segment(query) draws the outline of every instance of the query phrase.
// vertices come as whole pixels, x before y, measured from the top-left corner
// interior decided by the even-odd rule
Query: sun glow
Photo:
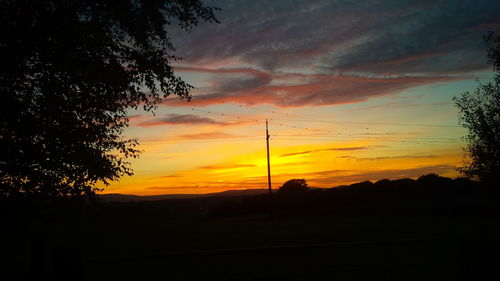
[[[290,178],[305,178],[312,187],[329,187],[364,180],[379,180],[384,178],[405,177],[417,177],[424,173],[436,171],[449,176],[457,175],[452,166],[458,165],[461,158],[456,152],[459,146],[430,146],[425,144],[417,145],[406,136],[402,140],[395,136],[372,139],[345,141],[330,141],[318,140],[313,137],[292,141],[280,138],[278,133],[278,137],[271,137],[271,169],[273,188],[277,188]],[[170,143],[167,139],[145,144],[143,157],[135,162],[136,175],[111,186],[105,191],[112,192],[117,191],[144,195],[181,193],[185,194],[218,192],[223,190],[267,188],[267,162],[264,136],[250,140],[217,139],[209,142],[193,143],[174,140]],[[273,129],[282,135],[290,135],[290,130],[280,130],[279,126]]]
[[[371,16],[357,19],[362,23],[352,28],[351,21],[345,22],[345,14],[332,18],[338,11],[333,6],[313,12],[300,11],[303,21],[286,21],[289,17],[279,16],[288,27],[284,29],[272,29],[272,36],[257,29],[252,21],[241,21],[239,12],[227,13],[215,30],[206,26],[179,39],[180,55],[187,59],[173,66],[177,75],[194,86],[192,102],[181,101],[174,94],[159,106],[154,116],[141,112],[132,112],[131,125],[126,132],[127,136],[138,139],[144,152],[140,158],[131,160],[136,175],[122,178],[105,189],[107,193],[147,194],[206,193],[234,189],[267,188],[267,173],[265,119],[269,120],[271,173],[273,189],[293,178],[305,178],[310,186],[329,187],[361,181],[415,177],[430,173],[453,177],[457,176],[456,167],[461,165],[464,129],[457,124],[457,111],[451,99],[462,92],[475,90],[475,77],[490,82],[494,75],[478,59],[484,51],[476,29],[463,29],[469,22],[481,22],[479,13],[463,12],[477,19],[442,27],[429,37],[427,17],[408,25],[400,25],[399,18],[380,17],[364,10],[365,4],[358,8]],[[263,18],[254,13],[264,25],[272,26],[275,20]],[[442,37],[438,52],[430,41]],[[449,34],[463,34],[449,42]],[[392,46],[391,53],[380,46]],[[286,13],[294,9],[276,9]],[[400,42],[415,42],[415,46]],[[395,20],[393,27],[386,24]],[[228,11],[236,8],[229,4]],[[234,36],[241,32],[247,36]]]

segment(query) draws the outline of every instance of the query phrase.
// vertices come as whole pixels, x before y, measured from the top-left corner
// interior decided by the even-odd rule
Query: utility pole
[[[269,145],[269,140],[270,136],[268,130],[268,121],[266,118],[266,136],[267,154],[267,162],[268,178],[268,182],[269,194],[273,193],[272,192],[271,181],[270,164],[270,160]]]

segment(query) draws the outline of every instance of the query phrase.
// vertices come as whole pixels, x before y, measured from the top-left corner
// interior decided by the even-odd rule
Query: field
[[[215,197],[120,203],[102,203],[95,206],[55,206],[8,215],[5,225],[9,226],[2,231],[2,266],[0,280],[53,280],[58,278],[62,280],[166,280],[419,280],[480,280],[493,270],[498,260],[500,224],[494,210],[499,210],[488,201],[468,201],[454,207],[437,207],[431,204],[416,204],[404,209],[405,204],[363,207],[350,205],[350,210],[322,204],[298,204],[305,199],[285,199],[293,202],[291,209],[276,209],[242,215],[222,216],[214,215],[214,210],[230,202],[247,206],[265,197],[261,196]]]

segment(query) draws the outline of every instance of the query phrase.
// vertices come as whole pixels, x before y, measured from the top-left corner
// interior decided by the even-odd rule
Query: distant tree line
[[[364,214],[369,215],[383,213],[414,213],[419,214],[427,212],[435,213],[449,212],[464,213],[473,212],[467,208],[488,208],[487,202],[491,196],[492,188],[486,186],[479,182],[464,178],[453,179],[433,174],[428,174],[415,179],[406,178],[393,180],[385,179],[374,182],[368,181],[328,188],[319,188],[315,189],[305,188],[306,184],[305,180],[290,180],[281,187],[279,191],[270,195],[266,194],[246,197],[238,200],[230,200],[223,202],[213,210],[213,216],[229,216],[252,215],[270,213],[278,215],[347,215],[347,216]],[[292,184],[296,188],[289,188]]]

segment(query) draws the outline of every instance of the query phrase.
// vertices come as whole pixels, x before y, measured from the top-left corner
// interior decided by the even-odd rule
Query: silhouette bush
[[[305,179],[291,179],[286,182],[280,187],[278,191],[282,193],[301,193],[306,192],[310,190],[307,184]]]

